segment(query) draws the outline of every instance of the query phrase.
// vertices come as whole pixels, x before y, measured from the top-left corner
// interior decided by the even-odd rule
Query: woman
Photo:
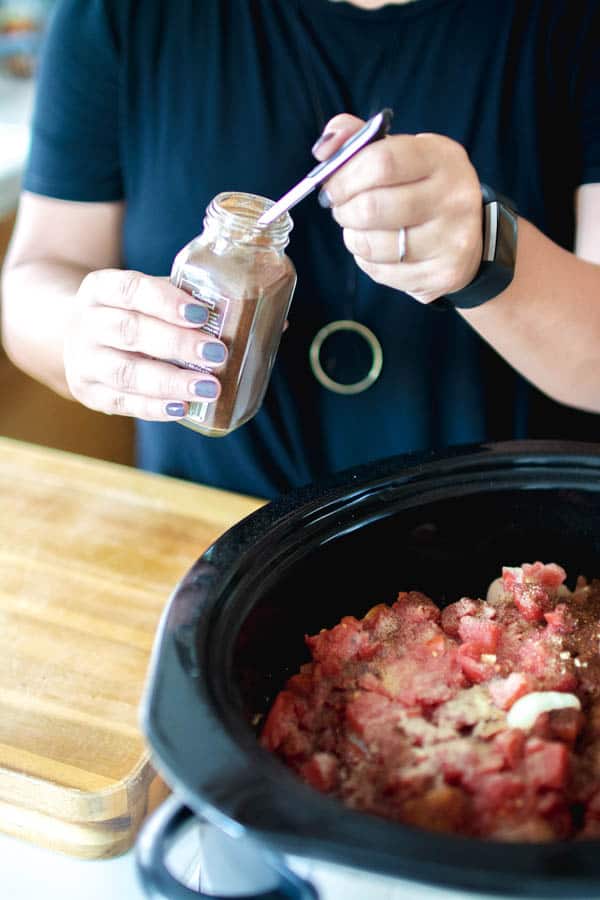
[[[381,5],[373,0],[179,0],[63,0],[56,13],[41,66],[31,151],[15,233],[3,280],[5,348],[17,365],[58,391],[103,412],[137,416],[139,465],[158,471],[267,497],[348,466],[396,453],[477,441],[523,437],[600,439],[600,279],[600,17],[596,3],[534,0],[418,0]],[[396,110],[391,136],[365,149],[330,180],[321,199],[330,216],[311,197],[296,207],[289,251],[298,272],[298,286],[264,406],[252,422],[218,442],[174,425],[192,399],[215,400],[227,375],[226,346],[198,338],[199,305],[165,281],[176,251],[199,232],[209,199],[224,189],[279,197],[312,166],[307,148],[322,129],[313,154],[322,161],[371,114],[385,105]],[[325,323],[351,319],[368,326],[382,347],[383,367],[378,380],[361,394],[339,394],[319,384],[309,365],[309,347]],[[475,307],[439,311],[435,299],[461,297],[481,271],[483,214],[481,182],[506,196],[519,212],[515,275],[507,286]],[[322,364],[342,380],[359,380],[372,348],[340,340],[323,349]],[[151,357],[203,360],[212,374],[197,376]]]

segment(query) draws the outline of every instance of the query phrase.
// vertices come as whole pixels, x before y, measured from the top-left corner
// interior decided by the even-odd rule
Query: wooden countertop
[[[263,501],[146,473],[127,467],[0,438],[0,829],[79,856],[111,856],[130,847],[147,808],[155,777],[138,723],[138,708],[158,620],[174,586],[211,542],[233,524],[262,505]]]

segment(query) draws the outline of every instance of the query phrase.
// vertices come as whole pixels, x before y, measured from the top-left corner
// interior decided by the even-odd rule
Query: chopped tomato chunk
[[[528,782],[535,787],[561,789],[565,784],[568,773],[568,752],[566,747],[561,743],[556,742],[540,741],[540,746],[530,752],[526,744],[525,751],[525,768]]]
[[[522,673],[516,672],[512,672],[508,677],[493,679],[488,686],[489,692],[496,705],[505,710],[509,709],[515,701],[529,690],[527,677]]]
[[[461,618],[458,629],[458,634],[463,641],[478,645],[480,648],[480,653],[488,653],[493,654],[496,649],[501,630],[498,624],[488,619],[480,618],[470,615]]]

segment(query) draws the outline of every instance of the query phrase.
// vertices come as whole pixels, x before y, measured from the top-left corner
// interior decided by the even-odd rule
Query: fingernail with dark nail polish
[[[318,198],[319,205],[323,208],[327,209],[331,207],[332,203],[331,197],[325,188],[324,188],[319,191]]]
[[[177,417],[181,417],[185,415],[185,405],[180,402],[171,402],[166,405],[166,413],[170,416]]]
[[[214,399],[217,395],[218,391],[218,387],[216,383],[211,381],[206,380],[204,381],[195,382],[194,388],[195,394],[206,399]]]
[[[321,136],[315,143],[312,148],[312,152],[314,153],[334,136],[336,132],[334,131],[328,131],[321,135]]]
[[[204,343],[202,347],[201,352],[202,357],[207,361],[214,363],[223,363],[226,357],[226,350],[223,345],[215,342]]]
[[[206,307],[196,304],[186,304],[184,307],[183,312],[185,319],[190,322],[196,324],[202,324],[206,322],[208,318],[209,312]]]

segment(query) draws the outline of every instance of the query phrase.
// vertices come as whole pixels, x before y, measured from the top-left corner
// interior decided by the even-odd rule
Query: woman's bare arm
[[[21,197],[16,223],[2,273],[2,337],[5,350],[14,363],[28,374],[67,397],[72,397],[66,381],[63,361],[65,329],[79,288],[85,276],[93,270],[120,266],[123,203],[79,203],[25,193]]]
[[[492,301],[476,309],[463,312],[465,319],[521,373],[555,400],[591,412],[600,412],[600,184],[588,184],[579,188],[576,197],[576,253],[571,253],[558,246],[527,221],[519,220],[519,238],[515,278],[509,288]]]

